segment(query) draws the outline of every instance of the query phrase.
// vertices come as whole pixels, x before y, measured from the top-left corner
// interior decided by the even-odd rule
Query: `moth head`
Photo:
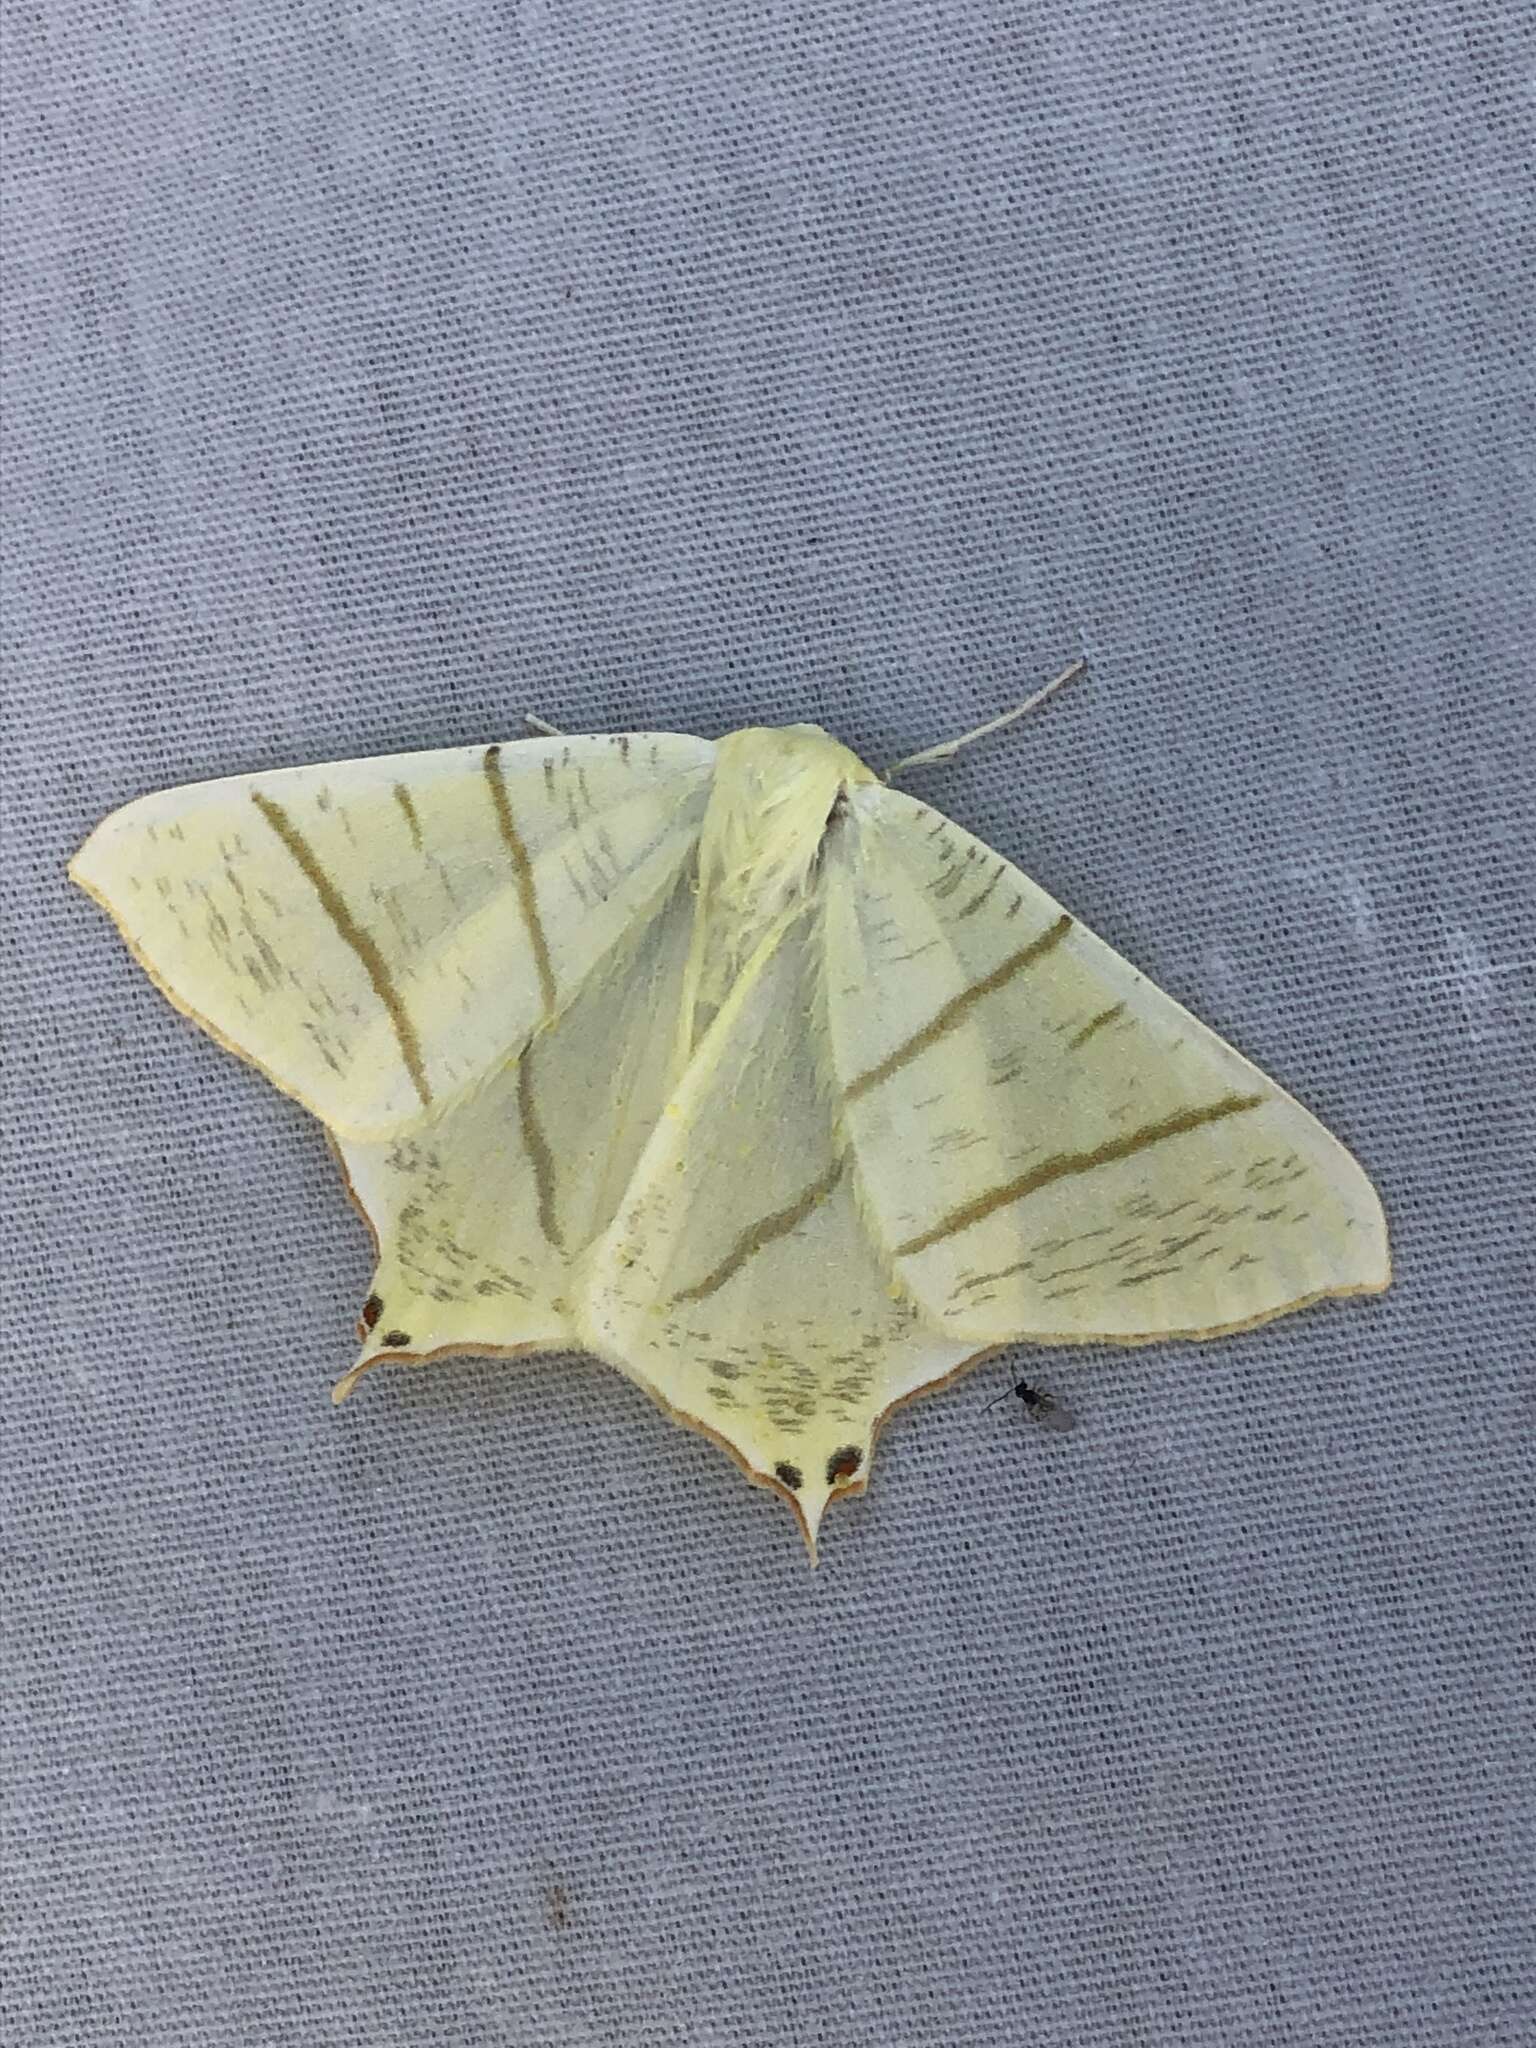
[[[806,723],[789,726],[744,728],[717,741],[717,781],[738,787],[746,799],[772,812],[807,801],[811,790],[833,796],[840,787],[876,782],[879,778],[856,754],[817,725]]]

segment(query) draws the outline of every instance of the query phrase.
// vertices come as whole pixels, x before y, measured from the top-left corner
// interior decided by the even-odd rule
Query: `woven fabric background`
[[[1519,0],[1012,0],[354,0],[5,0],[4,469],[6,692],[5,2040],[19,2044],[952,2048],[1451,2048],[1529,2041],[1532,1426],[1533,693],[1536,36]],[[787,1512],[613,1373],[570,1358],[381,1375],[332,1412],[370,1257],[314,1123],[170,1012],[62,869],[100,814],[145,789],[266,766],[518,735],[527,708],[573,730],[819,720],[877,763],[992,714],[1081,651],[1092,675],[1024,725],[920,783],[1311,1104],[1369,1165],[1395,1226],[1396,1287],[1214,1345],[1036,1355],[1027,1369],[1078,1409],[1075,1434],[1047,1437],[1000,1390],[1000,1363],[901,1413],[884,1434],[868,1498],[833,1509],[812,1575]]]

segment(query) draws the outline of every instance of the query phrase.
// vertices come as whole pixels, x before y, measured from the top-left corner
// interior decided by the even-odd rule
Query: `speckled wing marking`
[[[978,1347],[1013,1340],[1137,1339],[1238,1329],[1325,1295],[1375,1291],[1388,1284],[1386,1233],[1378,1198],[1357,1162],[1309,1113],[982,843],[905,794],[877,786],[857,791],[829,839],[824,867],[827,1008],[840,1107],[863,1213],[900,1281],[937,1327]]]
[[[564,1012],[601,961],[666,898],[695,847],[709,792],[714,746],[686,736],[650,735],[546,739],[296,769],[206,783],[145,797],[108,817],[77,855],[70,872],[111,913],[136,956],[170,999],[343,1136],[387,1138],[450,1104]]]
[[[753,1473],[789,1493],[812,1540],[827,1498],[851,1481],[861,1484],[878,1418],[892,1402],[954,1369],[974,1348],[924,1324],[911,1302],[892,1290],[890,1268],[863,1227],[836,1127],[836,1083],[830,1070],[820,970],[819,905],[814,902],[761,944],[681,1076],[611,1224],[588,1258],[577,1321],[584,1346],[642,1382],[663,1404],[721,1438]]]

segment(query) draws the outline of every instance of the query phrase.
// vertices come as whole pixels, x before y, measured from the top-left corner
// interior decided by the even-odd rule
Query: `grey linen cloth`
[[[4,2038],[34,2044],[951,2048],[1489,2048],[1530,2038],[1529,1540],[1532,1487],[1533,616],[1532,17],[1522,5],[780,0],[5,1],[4,461],[5,793]],[[995,713],[1080,652],[1091,674],[1015,731],[921,776],[921,793],[1006,853],[1323,1116],[1374,1174],[1395,1230],[1395,1288],[1215,1344],[1017,1354],[902,1412],[883,1434],[868,1498],[832,1509],[812,1575],[788,1513],[611,1371],[568,1358],[375,1375],[345,1410],[329,1407],[371,1261],[314,1122],[171,1013],[62,868],[98,816],[145,789],[266,766],[518,736],[528,709],[574,731],[817,720],[878,764]],[[994,1395],[1017,1368],[1072,1403],[1079,1429],[1055,1438]]]

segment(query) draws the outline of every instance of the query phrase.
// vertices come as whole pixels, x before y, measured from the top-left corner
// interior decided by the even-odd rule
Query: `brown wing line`
[[[354,917],[339,889],[284,807],[255,788],[249,792],[251,802],[315,892],[336,933],[357,958],[388,1017],[408,1073],[423,1108],[430,1107],[434,1097],[425,1070],[418,1032],[376,940]]]
[[[913,1256],[1057,1180],[1124,1159],[1150,1147],[1222,1119],[1260,1107],[1268,1098],[1262,1094],[1224,1097],[1215,1102],[1183,1110],[1084,1152],[1052,1155],[1021,1176],[983,1192],[955,1209],[925,1231],[894,1247],[894,1256]]]
[[[882,1083],[955,1029],[976,1005],[1011,981],[1016,975],[1053,950],[1072,930],[1073,919],[1064,912],[1050,927],[945,1003],[932,1019],[875,1066],[855,1078],[844,1091],[844,1100],[852,1102]]]
[[[532,862],[513,816],[509,794],[500,767],[501,746],[492,744],[483,755],[483,767],[500,834],[511,860],[521,911],[534,954],[546,1021],[555,1014],[557,1000],[556,985],[547,939],[537,901]]]

